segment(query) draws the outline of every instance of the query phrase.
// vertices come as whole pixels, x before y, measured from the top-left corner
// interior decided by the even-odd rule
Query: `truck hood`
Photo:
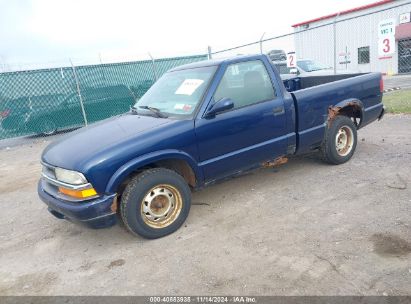
[[[143,132],[147,132],[176,122],[175,120],[129,114],[126,114],[105,120],[72,132],[47,146],[42,155],[42,161],[55,166],[68,169],[77,170],[94,155],[101,151],[106,150],[121,143],[122,142],[129,139],[139,137]]]

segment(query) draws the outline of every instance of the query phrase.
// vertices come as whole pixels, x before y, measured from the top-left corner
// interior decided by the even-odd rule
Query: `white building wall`
[[[398,72],[398,44],[396,41],[396,50],[391,59],[379,59],[378,52],[378,23],[382,20],[391,18],[395,18],[398,26],[399,14],[411,11],[411,4],[409,0],[398,0],[387,4],[351,13],[337,17],[337,21],[346,20],[346,21],[336,23],[336,37],[337,69],[341,70],[346,69],[363,72],[378,71],[389,74]],[[334,55],[333,24],[325,25],[333,22],[335,18],[330,18],[309,24],[309,29],[314,28],[316,29],[300,32],[298,31],[305,30],[303,26],[296,28],[295,41],[296,51],[298,58],[305,58],[314,59],[332,66],[334,65]],[[370,64],[358,64],[358,48],[370,46]],[[339,53],[345,52],[346,48],[350,54],[350,62],[346,67],[346,64],[339,64]],[[352,17],[360,16],[369,13],[373,13],[368,15],[356,18]],[[405,3],[409,3],[398,7],[394,7]],[[389,8],[388,10],[380,11]]]
[[[333,66],[333,25],[327,25],[322,27],[321,27],[314,30],[306,31],[302,33],[297,33],[295,36],[295,43],[297,58],[300,59],[310,59],[317,60],[330,66]]]

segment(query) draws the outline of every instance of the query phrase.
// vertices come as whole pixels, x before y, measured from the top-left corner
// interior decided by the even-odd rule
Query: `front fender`
[[[197,163],[192,157],[192,156],[183,151],[171,149],[167,149],[146,154],[138,157],[129,161],[123,165],[113,174],[108,183],[106,189],[106,193],[114,193],[120,184],[134,171],[138,169],[151,163],[163,160],[172,159],[178,159],[186,161],[192,169],[196,177],[197,182],[200,186],[204,180],[202,172],[203,171],[198,168]]]

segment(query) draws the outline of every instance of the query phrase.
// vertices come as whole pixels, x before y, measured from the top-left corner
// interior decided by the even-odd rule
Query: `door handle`
[[[275,107],[273,110],[273,115],[275,116],[280,115],[285,113],[284,108],[283,106],[277,106],[279,107]]]

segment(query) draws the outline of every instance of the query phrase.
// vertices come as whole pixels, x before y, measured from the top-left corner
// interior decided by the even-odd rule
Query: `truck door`
[[[227,66],[215,92],[211,103],[224,98],[230,98],[234,103],[234,108],[210,118],[198,117],[195,122],[196,126],[196,133],[199,151],[200,165],[203,170],[206,182],[252,167],[257,164],[286,154],[287,145],[286,120],[284,105],[281,95],[277,93],[264,63],[259,59],[237,62]]]

